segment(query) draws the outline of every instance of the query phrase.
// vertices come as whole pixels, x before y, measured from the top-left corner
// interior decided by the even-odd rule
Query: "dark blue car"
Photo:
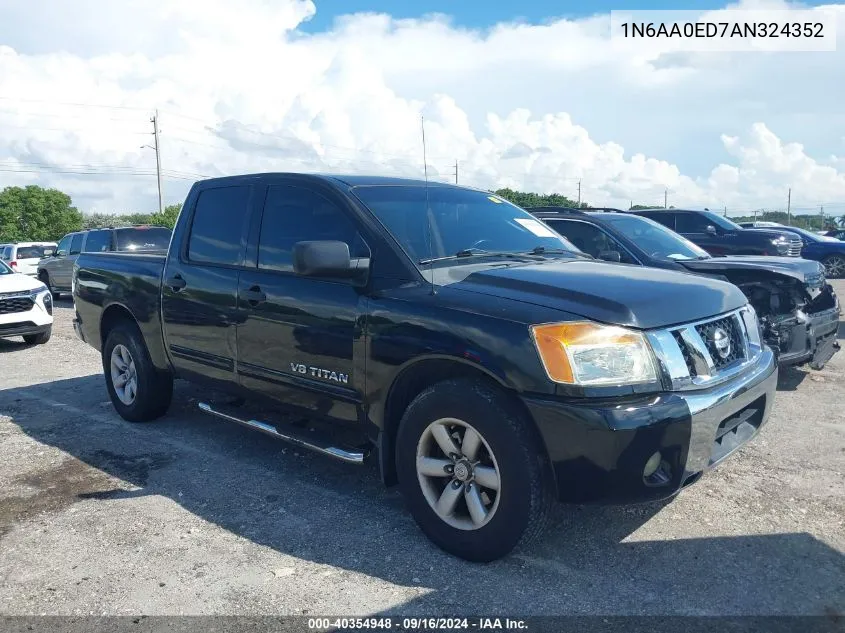
[[[777,229],[798,235],[802,240],[801,258],[819,261],[824,265],[827,278],[842,278],[845,274],[845,242],[829,238],[797,227],[784,226]]]

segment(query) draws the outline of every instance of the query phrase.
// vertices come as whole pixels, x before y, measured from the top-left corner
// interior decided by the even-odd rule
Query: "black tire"
[[[46,285],[51,294],[54,299],[60,298],[60,293],[54,290],[52,286],[51,287],[49,273],[43,270],[39,272],[38,277],[39,280]]]
[[[24,335],[23,338],[26,344],[31,345],[39,345],[46,344],[50,340],[51,336],[51,328],[49,328],[42,333],[29,335]]]
[[[458,557],[475,562],[489,562],[505,556],[517,545],[527,543],[544,531],[554,497],[547,457],[529,421],[508,395],[480,380],[454,379],[435,384],[418,395],[404,413],[397,435],[395,456],[399,485],[411,513],[423,532],[440,548]],[[469,424],[480,434],[495,458],[499,473],[500,490],[496,507],[488,521],[475,529],[461,529],[449,524],[439,516],[427,499],[417,474],[417,447],[429,425],[444,418],[455,418]]]
[[[821,261],[825,268],[825,275],[829,278],[842,278],[845,274],[845,257],[838,255],[830,255]]]
[[[153,364],[141,333],[134,324],[120,323],[108,332],[102,354],[102,359],[106,384],[110,398],[117,412],[126,420],[132,422],[146,422],[159,418],[167,412],[172,399],[173,379],[171,373],[158,371]],[[117,394],[112,377],[112,367],[111,358],[113,350],[117,345],[123,345],[128,351],[134,364],[137,388],[133,401],[129,404],[122,402]]]

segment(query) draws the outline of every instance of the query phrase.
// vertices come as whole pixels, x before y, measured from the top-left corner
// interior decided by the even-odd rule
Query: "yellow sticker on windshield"
[[[495,203],[500,204],[504,202],[500,199],[494,196],[488,196],[488,199]]]

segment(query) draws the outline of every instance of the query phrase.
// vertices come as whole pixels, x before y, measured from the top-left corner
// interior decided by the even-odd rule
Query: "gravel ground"
[[[845,612],[845,416],[838,403],[845,392],[845,351],[821,371],[783,371],[771,421],[754,441],[670,503],[620,507],[557,507],[551,530],[542,541],[493,564],[475,565],[452,558],[431,545],[406,513],[398,492],[382,488],[374,466],[357,467],[340,464],[196,412],[197,388],[179,382],[169,416],[153,424],[133,425],[120,420],[108,401],[97,352],[74,338],[70,301],[58,301],[53,339],[45,346],[32,349],[13,341],[0,341],[0,614],[426,614],[430,615],[649,614],[739,615],[818,614],[837,618]],[[845,297],[845,282],[836,282],[838,293]]]

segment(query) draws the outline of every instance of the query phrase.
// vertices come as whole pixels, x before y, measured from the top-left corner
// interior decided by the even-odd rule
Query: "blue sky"
[[[698,9],[703,10],[724,7],[726,3],[710,0],[641,0],[635,3],[627,1],[588,0],[559,0],[552,2],[545,0],[522,0],[518,2],[492,2],[488,0],[428,0],[424,2],[413,2],[394,0],[314,0],[317,10],[316,16],[308,23],[302,25],[301,30],[308,32],[316,32],[330,29],[336,16],[360,12],[374,12],[391,14],[394,18],[413,18],[432,13],[441,13],[451,16],[456,25],[471,28],[483,28],[504,21],[524,21],[532,23],[540,23],[556,17],[576,17],[621,9],[658,10]],[[814,6],[825,2],[810,0],[803,4]]]

